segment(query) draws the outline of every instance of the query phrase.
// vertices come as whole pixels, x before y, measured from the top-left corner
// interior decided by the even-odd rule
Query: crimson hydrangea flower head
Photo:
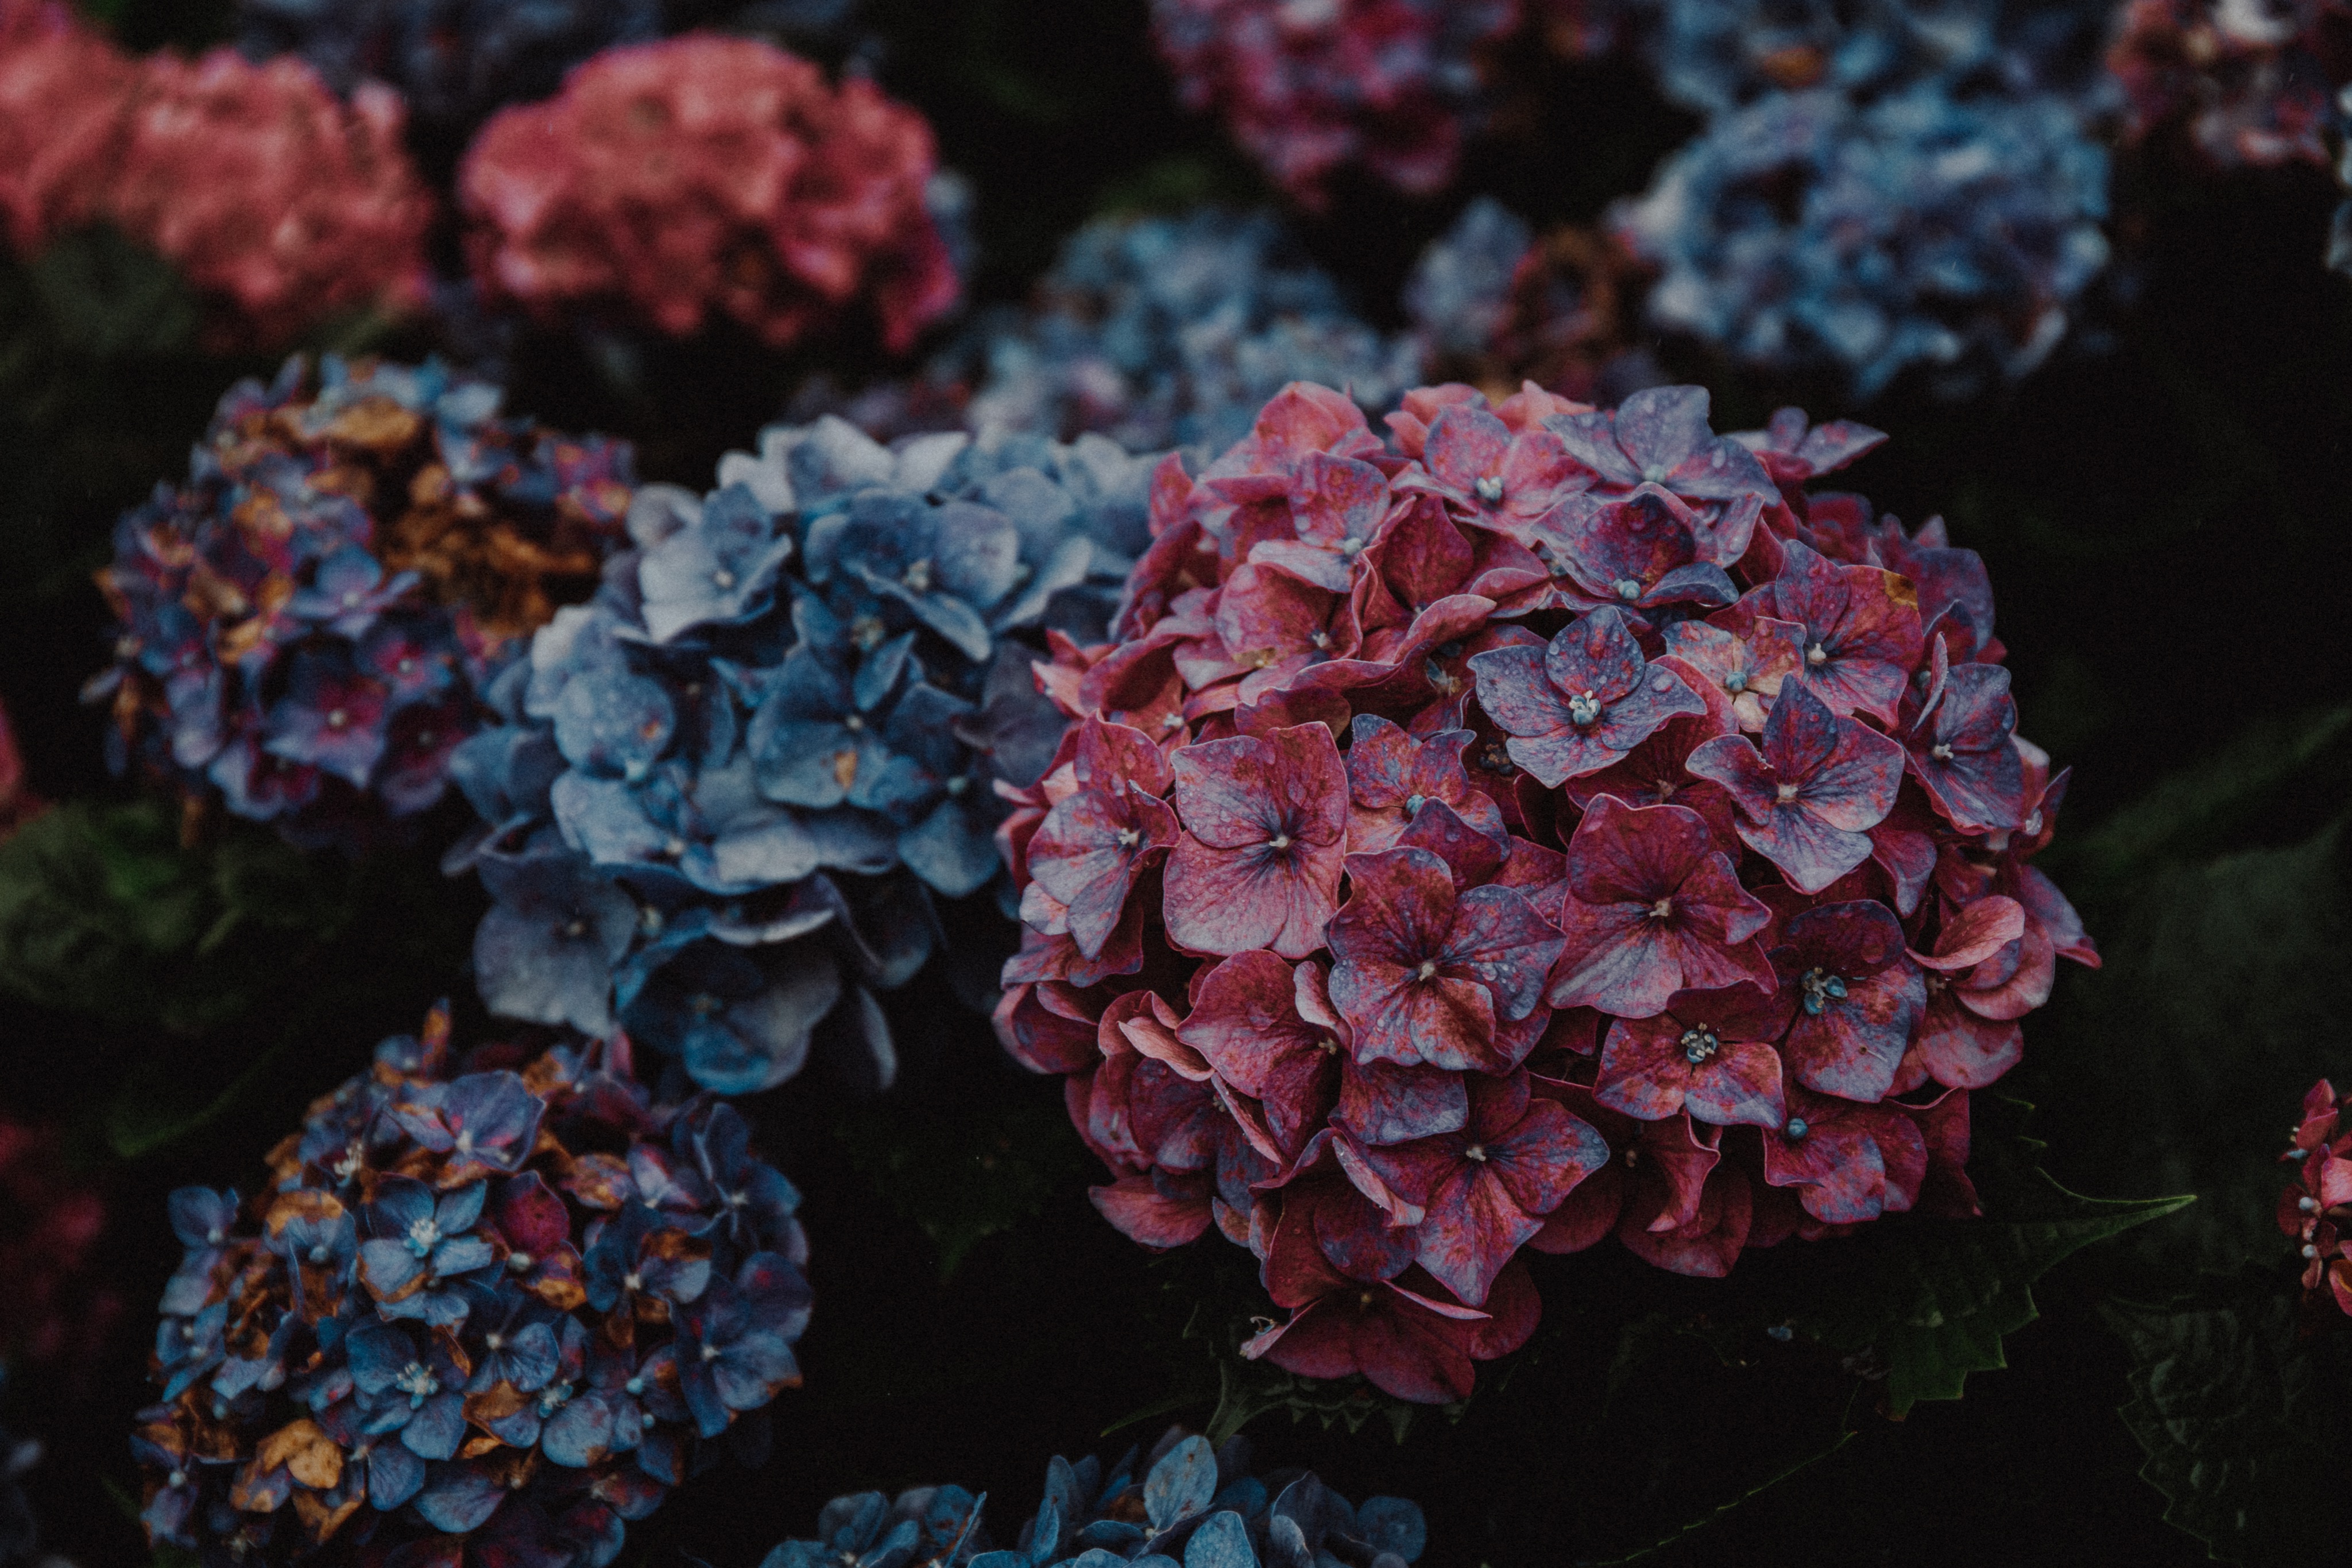
[[[757,40],[692,35],[605,51],[576,68],[552,100],[500,110],[481,131],[458,173],[472,267],[485,289],[544,317],[620,307],[673,336],[698,332],[714,314],[734,319],[770,346],[785,346],[858,308],[870,311],[893,353],[953,307],[961,289],[946,243],[927,203],[937,164],[929,124],[860,77],[830,87],[816,66]]]
[[[1343,165],[1357,162],[1409,194],[1432,194],[1450,182],[1480,86],[1475,50],[1507,37],[1520,21],[1516,0],[1153,0],[1154,34],[1190,107],[1215,110],[1277,184],[1311,207],[1326,202],[1328,180]]]
[[[721,1439],[762,1444],[765,1404],[801,1379],[793,1351],[811,1308],[795,1191],[750,1148],[748,1126],[731,1107],[700,1100],[656,1104],[632,1074],[627,1038],[530,1051],[497,1043],[453,1059],[445,1009],[418,1035],[384,1041],[371,1070],[313,1103],[300,1129],[276,1147],[257,1196],[188,1187],[172,1195],[172,1224],[187,1252],[165,1290],[152,1371],[162,1398],[140,1414],[132,1447],[145,1474],[144,1521],[152,1542],[239,1557],[260,1546],[287,1562],[335,1547],[363,1564],[478,1560],[573,1568],[613,1561],[626,1530],[677,1484],[718,1461]]]
[[[1381,443],[1348,398],[1299,384],[1267,403],[1252,433],[1198,470],[1165,460],[1151,486],[1151,534],[1105,645],[1058,643],[1035,679],[1070,722],[1053,761],[1000,834],[1027,925],[997,1017],[1007,1048],[1033,1069],[1067,1075],[1070,1114],[1111,1174],[1097,1207],[1133,1239],[1165,1249],[1216,1233],[1252,1250],[1281,1319],[1245,1347],[1303,1377],[1358,1376],[1404,1399],[1458,1399],[1485,1361],[1523,1343],[1539,1306],[1519,1251],[1575,1252],[1611,1237],[1655,1267],[1717,1278],[1748,1248],[1826,1237],[1906,1209],[1969,1213],[1968,1098],[2019,1060],[2021,1018],[2047,998],[2058,956],[2096,963],[2078,917],[2030,859],[2048,841],[2066,779],[2014,732],[1983,564],[1930,524],[1915,531],[1809,484],[1871,449],[1876,434],[1781,413],[1765,432],[1716,435],[1698,389],[1658,389],[1607,414],[1531,391],[1496,404],[1466,385],[1414,390]]]

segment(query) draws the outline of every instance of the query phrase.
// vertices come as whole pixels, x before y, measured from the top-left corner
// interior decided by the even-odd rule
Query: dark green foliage
[[[108,808],[77,800],[47,812],[0,846],[0,984],[46,1007],[90,1012],[117,1023],[146,1022],[182,1035],[200,1032],[247,1012],[351,918],[351,867],[307,858],[262,829],[235,825],[215,841],[193,850],[180,845],[178,813],[159,801]]]
[[[2213,1280],[2191,1296],[2163,1305],[2112,1304],[2105,1318],[2130,1345],[2135,1364],[2128,1378],[2135,1397],[2121,1409],[2122,1418],[2149,1455],[2142,1475],[2170,1499],[2165,1519],[2209,1543],[2213,1558],[2286,1568],[2340,1561],[2345,1542],[2341,1517],[2329,1500],[2340,1493],[2343,1457],[2352,1440],[2352,1340],[2341,1324],[2299,1313],[2291,1280],[2277,1272],[2250,1269],[2232,1278]]]
[[[2174,1212],[2193,1202],[2193,1195],[2132,1200],[2092,1199],[2067,1190],[2032,1163],[2042,1145],[2000,1127],[2023,1108],[1988,1093],[1977,1097],[1979,1152],[1970,1166],[1986,1211],[1982,1219],[1919,1219],[1875,1228],[1827,1247],[1801,1287],[1809,1301],[1790,1313],[1798,1331],[1885,1371],[1883,1405],[1897,1418],[1921,1399],[1959,1399],[1969,1373],[2004,1367],[2003,1341],[2038,1315],[2029,1287],[2053,1266],[2085,1246]]]

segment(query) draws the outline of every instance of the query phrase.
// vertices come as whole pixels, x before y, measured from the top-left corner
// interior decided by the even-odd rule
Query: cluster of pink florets
[[[1856,496],[1808,493],[1805,483],[1875,446],[1878,433],[1783,412],[1764,433],[1716,437],[1699,388],[1653,389],[1609,413],[1529,387],[1498,404],[1459,384],[1409,392],[1384,443],[1339,393],[1295,383],[1197,477],[1170,457],[1154,478],[1151,546],[1134,570],[1110,644],[1057,647],[1039,683],[1074,721],[1053,766],[1002,830],[1027,925],[996,1019],[1007,1049],[1034,1070],[1066,1074],[1070,1114],[1117,1179],[1094,1196],[1114,1225],[1155,1249],[1188,1243],[1213,1226],[1260,1259],[1264,1285],[1290,1316],[1247,1348],[1304,1376],[1357,1374],[1412,1400],[1461,1397],[1476,1362],[1521,1343],[1539,1311],[1518,1249],[1572,1252],[1611,1236],[1660,1268],[1717,1277],[1745,1248],[1832,1234],[1895,1210],[1969,1213],[1968,1097],[2019,1060],[2019,1019],[2047,998],[2057,956],[2097,962],[2073,909],[2028,860],[2047,840],[2065,779],[2017,737],[1983,564],[1932,522],[1913,534]]]
[[[2122,8],[2107,60],[2125,92],[2125,140],[2137,141],[2166,126],[2180,125],[2199,155],[2218,167],[2270,166],[2297,162],[2326,165],[2335,89],[2352,78],[2352,11],[2339,0],[2131,0]]]
[[[1359,163],[1408,193],[1430,194],[1450,182],[1481,84],[1476,49],[1512,34],[1521,18],[1516,0],[1153,0],[1155,36],[1190,107],[1219,111],[1236,139],[1285,190],[1309,205],[1320,204],[1328,178],[1343,164]]]
[[[926,203],[937,160],[929,122],[858,77],[831,87],[816,66],[761,42],[700,35],[610,50],[576,68],[555,99],[501,111],[484,128],[459,173],[472,267],[487,289],[543,316],[620,307],[673,335],[696,332],[713,312],[739,320],[772,347],[789,344],[863,300],[873,309],[887,347],[898,352],[954,305],[960,287],[946,243]]]
[[[220,313],[209,329],[220,345],[273,346],[339,313],[373,307],[405,308],[422,301],[427,280],[424,247],[433,202],[401,145],[404,108],[389,89],[364,84],[342,103],[308,66],[289,57],[257,66],[226,48],[191,61],[166,53],[131,59],[53,4],[0,0],[0,205],[13,248],[31,256],[65,231],[104,222],[163,256]]]
[[[2352,1096],[2339,1096],[2327,1079],[2321,1079],[2305,1096],[2302,1113],[2282,1160],[2295,1166],[2294,1179],[2281,1195],[2277,1214],[2279,1228],[2297,1244],[2306,1300],[2330,1299],[2344,1312],[2352,1316],[2352,1236],[2347,1236],[2346,1220],[2352,1208],[2352,1128],[2344,1119]]]

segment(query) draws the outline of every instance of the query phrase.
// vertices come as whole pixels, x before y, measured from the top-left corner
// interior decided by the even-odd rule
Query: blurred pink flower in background
[[[955,304],[960,287],[943,238],[925,202],[937,162],[932,131],[921,116],[856,77],[833,89],[816,66],[762,43],[703,35],[607,51],[577,68],[554,100],[503,110],[483,129],[458,176],[472,267],[485,287],[546,317],[580,306],[623,304],[672,335],[698,331],[714,310],[742,323],[771,347],[790,344],[866,300],[891,351],[901,351]]]

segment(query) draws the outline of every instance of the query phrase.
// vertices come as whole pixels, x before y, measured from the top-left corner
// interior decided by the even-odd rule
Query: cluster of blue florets
[[[1134,1448],[1108,1470],[1092,1455],[1074,1465],[1057,1456],[1049,1465],[1044,1499],[1011,1547],[992,1549],[981,1514],[985,1500],[954,1486],[919,1488],[891,1498],[876,1491],[835,1499],[820,1513],[816,1539],[784,1542],[770,1553],[761,1568],[1094,1568],[1129,1563],[1150,1568],[1318,1568],[1339,1563],[1402,1568],[1420,1558],[1427,1530],[1417,1504],[1381,1496],[1354,1507],[1307,1471],[1276,1471],[1263,1479],[1251,1475],[1251,1446],[1238,1436],[1219,1448],[1172,1427],[1140,1462]]]
[[[1710,118],[1704,131],[1662,167],[1647,195],[1620,204],[1612,217],[1619,238],[1662,274],[1648,304],[1654,324],[1703,339],[1736,360],[1774,373],[1834,371],[1864,400],[1916,367],[1943,393],[1958,396],[2033,370],[2067,334],[2084,292],[2106,264],[2107,156],[2091,131],[2107,89],[2081,67],[2082,41],[2064,26],[2004,27],[1998,6],[1978,3],[1930,5],[1887,1],[1859,6],[1672,0],[1662,8],[1653,54],[1663,89]]]
[[[1065,435],[1098,430],[1136,451],[1181,444],[1221,449],[1244,434],[1266,399],[1293,379],[1345,388],[1368,410],[1382,409],[1419,379],[1420,355],[1410,339],[1382,334],[1350,313],[1334,279],[1306,257],[1273,214],[1203,209],[1183,216],[1106,218],[1088,224],[1069,239],[1042,282],[1035,307],[986,316],[933,371],[976,387],[968,413],[975,429],[1007,428]]]
[[[298,1559],[333,1542],[366,1564],[441,1561],[452,1537],[470,1537],[479,1558],[525,1568],[601,1568],[621,1551],[626,1525],[730,1448],[756,1460],[767,1442],[763,1406],[800,1377],[793,1349],[811,1310],[795,1190],[751,1149],[745,1122],[725,1103],[656,1104],[631,1074],[624,1046],[555,1047],[539,1057],[488,1047],[452,1076],[446,1012],[436,1012],[423,1033],[382,1044],[373,1070],[314,1103],[301,1128],[271,1154],[272,1182],[254,1198],[197,1186],[174,1193],[170,1212],[185,1256],[163,1291],[152,1370],[162,1396],[140,1415],[133,1448],[145,1479],[142,1517],[152,1541],[201,1551],[206,1563]]]
[[[478,864],[496,903],[476,938],[477,981],[494,1012],[604,1034],[616,1026],[677,1061],[698,1086],[730,1094],[772,1087],[800,1070],[817,1025],[840,1003],[867,1076],[887,1082],[895,1055],[873,992],[910,978],[939,940],[931,898],[974,895],[997,877],[998,780],[1026,785],[1045,768],[1063,727],[1030,673],[1046,632],[1099,640],[1131,559],[1144,548],[1150,465],[1098,435],[1066,446],[1032,436],[933,434],[883,447],[839,419],[764,431],[759,455],[730,455],[708,497],[658,485],[641,491],[628,517],[635,549],[614,559],[593,601],[561,611],[492,695],[506,722],[466,743],[451,768],[487,824],[450,862]]]
[[[1721,116],[1663,167],[1650,192],[1615,213],[1620,237],[1662,271],[1648,303],[1653,322],[1712,342],[1735,359],[1776,373],[1835,369],[1866,399],[1915,366],[1927,370],[1939,390],[1957,394],[2035,369],[2065,336],[2080,297],[2106,265],[2107,159],[2070,102],[2053,98],[1961,97],[1930,80],[1864,106],[1832,89],[1769,94]]]
[[[420,812],[444,794],[448,758],[482,717],[478,691],[563,597],[584,595],[620,529],[632,490],[629,445],[595,437],[574,441],[499,415],[499,389],[442,366],[344,361],[329,355],[313,379],[298,358],[269,385],[245,380],[225,394],[183,486],[163,485],[117,524],[113,561],[98,578],[119,622],[115,664],[89,685],[88,699],[111,703],[110,761],[119,772],[134,760],[242,817],[275,822],[296,842],[362,848],[390,821]]]

